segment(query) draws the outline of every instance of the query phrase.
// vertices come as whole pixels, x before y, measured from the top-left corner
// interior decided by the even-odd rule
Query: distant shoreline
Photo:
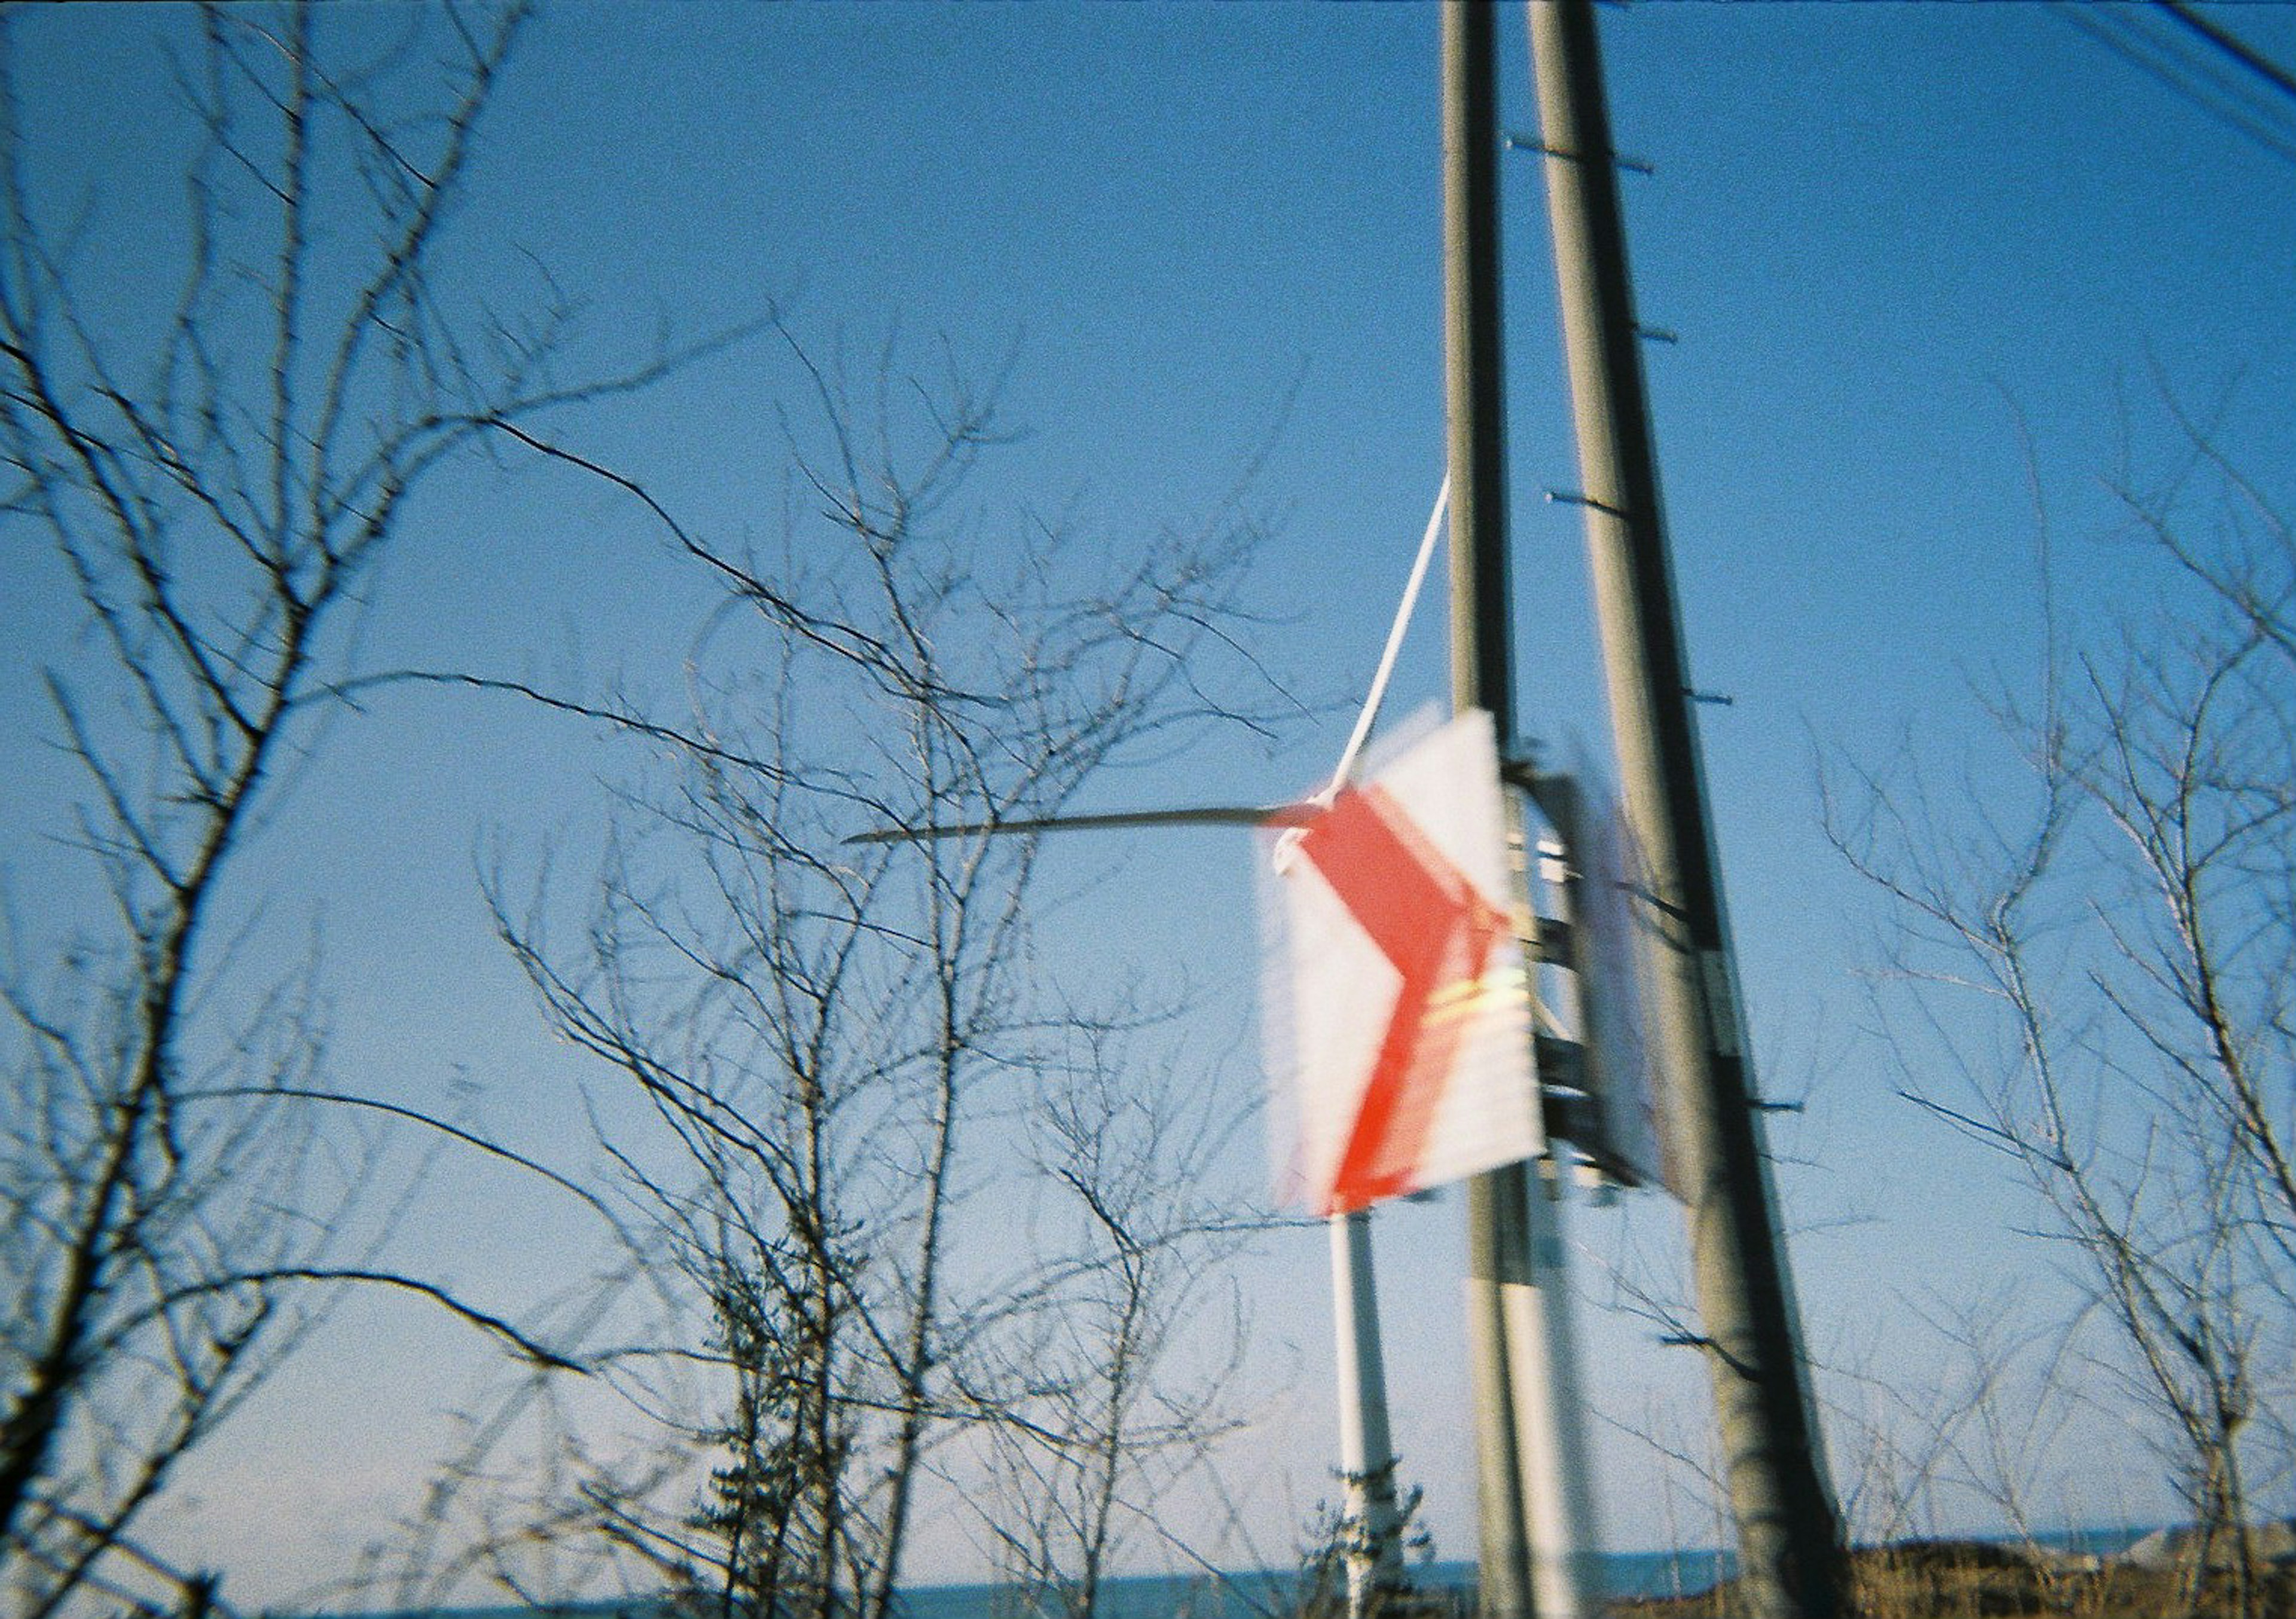
[[[1302,1576],[1294,1569],[1112,1576],[1104,1582],[1102,1619],[1253,1619],[1283,1611]],[[1735,1556],[1725,1549],[1603,1551],[1595,1556],[1604,1601],[1649,1601],[1698,1595],[1734,1575]],[[675,1604],[666,1594],[531,1606],[503,1605],[432,1609],[330,1609],[308,1619],[664,1619]],[[1019,1585],[992,1580],[918,1584],[903,1588],[898,1599],[906,1619],[1022,1619]],[[2013,1549],[2028,1545],[2054,1552],[2113,1558],[2154,1532],[2156,1525],[2067,1529],[2026,1537],[1965,1535],[1948,1538]],[[1479,1566],[1472,1560],[1438,1560],[1412,1569],[1413,1582],[1431,1591],[1472,1590]],[[1934,1537],[1913,1536],[1888,1545],[1929,1543]]]

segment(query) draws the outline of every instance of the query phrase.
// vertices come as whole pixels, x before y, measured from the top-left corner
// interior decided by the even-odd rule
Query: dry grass
[[[2111,1562],[2090,1569],[2070,1560],[2030,1556],[2015,1549],[1979,1541],[1937,1541],[1907,1542],[1856,1551],[1851,1557],[1851,1581],[1857,1619],[1990,1619],[1998,1615],[2064,1615],[2068,1619],[2177,1619],[2186,1613],[2181,1580],[2176,1574]],[[1685,1599],[1637,1600],[1613,1605],[1616,1619],[1727,1619],[1738,1612],[1730,1583],[1714,1590]],[[2296,1619],[2296,1572],[2284,1566],[2263,1577],[2262,1612],[2270,1619]],[[2195,1619],[2220,1619],[2233,1611],[2226,1591],[2213,1586],[2204,1596]]]

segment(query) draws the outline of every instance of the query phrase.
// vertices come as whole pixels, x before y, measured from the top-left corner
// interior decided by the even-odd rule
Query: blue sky
[[[2048,1255],[2007,1232],[2018,1205],[1988,1165],[1898,1101],[1859,985],[1874,912],[1817,835],[1816,762],[1922,754],[1997,784],[2006,762],[1973,694],[2032,679],[2040,626],[2024,422],[2074,626],[2101,625],[2156,585],[2111,523],[2099,483],[2129,434],[2140,463],[2163,443],[2155,377],[2187,402],[2222,399],[2233,454],[2282,478],[2296,406],[2296,168],[2149,78],[2049,5],[1638,4],[1602,13],[1618,142],[1657,170],[1624,182],[1640,308],[1681,339],[1648,356],[1692,668],[1733,704],[1702,713],[1720,846],[1766,1085],[1810,1102],[1780,1142],[1808,1165],[1787,1174],[1802,1294],[1819,1353],[1917,1382],[1932,1370],[1911,1310],[2001,1284],[2047,1294]],[[557,5],[545,6],[496,108],[458,241],[473,286],[530,289],[529,252],[586,303],[586,351],[607,358],[778,307],[816,349],[1010,367],[1007,414],[1029,430],[988,473],[987,504],[1078,509],[1119,532],[1206,513],[1264,444],[1251,499],[1279,519],[1257,575],[1266,663],[1316,708],[1270,750],[1232,745],[1102,789],[1109,803],[1275,797],[1318,780],[1336,754],[1442,469],[1435,14],[1425,5]],[[468,1108],[531,1146],[577,1145],[569,1053],[547,1042],[477,902],[474,864],[594,847],[615,761],[587,736],[486,704],[406,698],[342,723],[261,844],[250,892],[293,948],[319,920],[344,1069]],[[365,656],[674,691],[696,603],[627,506],[533,468],[476,465],[432,487],[376,592]],[[182,1533],[224,1555],[243,1602],[283,1597],[402,1509],[450,1426],[437,1395],[471,1376],[452,1333],[356,1305],[207,1463]],[[59,211],[86,202],[106,314],[127,334],[172,288],[171,151],[159,42],[184,32],[172,10],[86,8],[18,19],[32,173]],[[1602,732],[1575,516],[1539,494],[1574,484],[1537,161],[1510,158],[1504,187],[1518,654],[1523,724],[1542,738]],[[1187,832],[1071,857],[1096,885],[1074,922],[1119,975],[1192,966],[1204,1049],[1243,1043],[1259,961],[1248,840]],[[762,343],[712,357],[644,401],[572,421],[565,435],[706,524],[769,530],[783,474],[775,413],[798,380]],[[1398,1439],[1447,1555],[1472,1546],[1452,1199],[1382,1227]],[[1282,1557],[1330,1465],[1322,1238],[1302,1232],[1256,1268],[1267,1384],[1290,1386],[1239,1467],[1263,1547]],[[43,837],[61,802],[34,674],[85,649],[53,610],[56,573],[19,534],[0,552],[0,715],[26,767],[0,783],[0,848],[20,909],[49,920],[77,890]],[[486,1286],[541,1292],[554,1219],[505,1187],[455,1170],[404,1233]],[[1621,1424],[1696,1422],[1697,1370],[1629,1320],[1595,1319],[1596,1399]],[[1612,1543],[1706,1538],[1663,1518],[1647,1448],[1613,1434],[1602,1447]],[[1443,699],[1439,613],[1424,610],[1406,657],[1397,708]],[[2211,13],[2281,61],[2296,61],[2296,9],[2226,5]],[[1508,126],[1532,127],[1520,11],[1503,9],[1501,83]],[[953,1529],[921,1542],[918,1576],[973,1573]],[[2133,1447],[2113,1461],[2132,1511],[2161,1499]],[[1632,1241],[1666,1247],[1671,1211],[1632,1209]],[[326,26],[378,30],[401,12],[353,10]],[[1607,1217],[1585,1228],[1606,1253],[1626,1239]]]

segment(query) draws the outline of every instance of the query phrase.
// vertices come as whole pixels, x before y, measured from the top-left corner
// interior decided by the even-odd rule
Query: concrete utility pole
[[[1790,1272],[1775,1220],[1775,1203],[1739,1008],[1666,539],[1591,0],[1528,0],[1557,274],[1580,462],[1586,524],[1624,801],[1649,882],[1648,948],[1656,1055],[1669,1078],[1674,1144],[1686,1185],[1698,1307],[1717,1399],[1748,1612],[1758,1619],[1834,1619],[1844,1601],[1839,1526],[1805,1381]]]
[[[1562,1293],[1561,1214],[1530,1165],[1519,1164],[1476,1176],[1468,1182],[1468,1315],[1477,1402],[1481,1599],[1484,1619],[1575,1619],[1591,1612],[1585,1590],[1592,1513],[1567,1300]],[[1514,737],[1507,552],[1505,438],[1498,229],[1495,6],[1487,0],[1453,0],[1441,7],[1444,171],[1445,335],[1450,503],[1452,687],[1456,709],[1488,709],[1502,747]]]

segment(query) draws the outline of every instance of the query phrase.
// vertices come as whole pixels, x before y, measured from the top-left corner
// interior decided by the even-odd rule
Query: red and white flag
[[[1298,1127],[1283,1195],[1321,1214],[1342,1213],[1534,1156],[1544,1148],[1531,1056],[1529,986],[1507,872],[1505,820],[1490,716],[1472,711],[1414,745],[1365,783],[1344,789],[1329,808],[1282,838],[1278,861],[1289,993],[1275,1007],[1279,1081],[1288,1067]]]

